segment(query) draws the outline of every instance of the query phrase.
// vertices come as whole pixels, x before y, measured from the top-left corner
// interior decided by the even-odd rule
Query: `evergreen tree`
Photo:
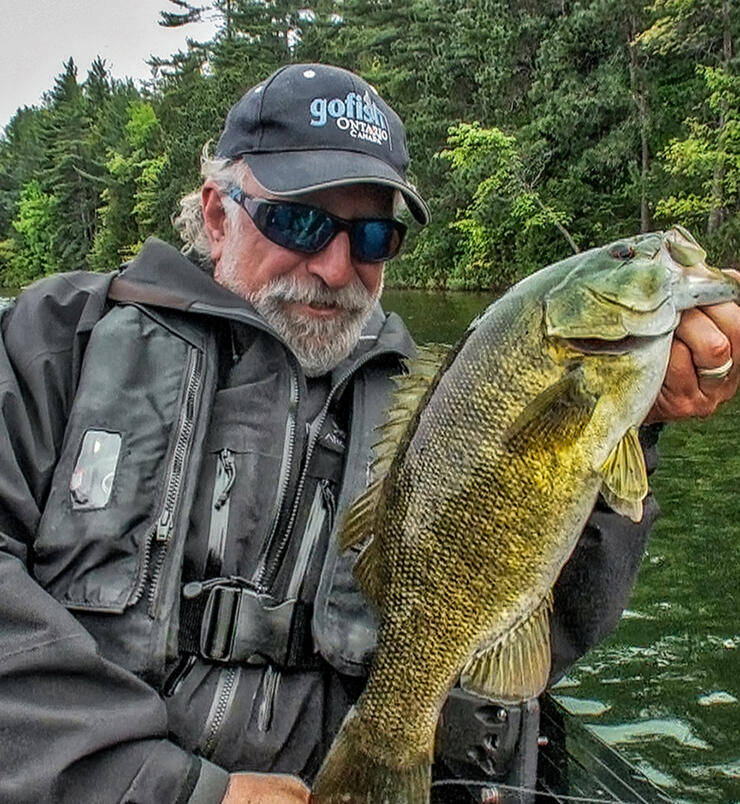
[[[44,147],[44,157],[38,174],[42,189],[55,197],[55,230],[53,236],[54,250],[58,264],[69,270],[83,267],[94,236],[95,212],[98,205],[102,184],[99,178],[99,165],[95,166],[89,137],[91,122],[82,89],[77,80],[77,68],[71,58],[65,65],[65,71],[57,77],[54,87],[48,97],[48,114],[44,119],[41,140]]]
[[[316,0],[308,7],[286,0],[213,0],[211,5],[172,0],[172,10],[161,13],[159,24],[170,27],[196,24],[209,14],[219,21],[212,41],[189,39],[185,48],[166,59],[152,59],[153,77],[144,90],[114,78],[98,58],[81,84],[70,59],[40,108],[19,110],[0,138],[0,273],[5,276],[85,266],[107,268],[128,257],[148,233],[174,239],[170,221],[181,197],[198,185],[201,145],[218,137],[228,110],[246,89],[284,63],[321,60],[356,70],[372,83],[405,120],[412,159],[409,175],[432,206],[433,224],[419,232],[412,227],[405,252],[389,266],[388,282],[421,286],[496,286],[570,252],[659,225],[687,223],[721,260],[736,260],[740,249],[737,38],[739,21],[728,0],[525,0],[513,5],[503,0]]]
[[[153,106],[148,102],[136,100],[130,103],[123,138],[116,148],[109,148],[106,163],[107,176],[105,188],[102,193],[102,204],[98,211],[100,224],[96,233],[90,258],[91,267],[101,270],[109,269],[134,256],[151,230],[158,216],[158,181],[168,158],[161,151],[161,130]]]
[[[207,7],[198,6],[194,6],[182,0],[169,0],[179,11],[160,11],[159,26],[170,28],[180,27],[187,24],[201,21],[203,13]]]
[[[45,115],[45,110],[25,107],[17,111],[6,127],[0,142],[0,238],[9,236],[12,232],[11,222],[15,216],[22,189],[35,175],[42,158],[41,132]]]

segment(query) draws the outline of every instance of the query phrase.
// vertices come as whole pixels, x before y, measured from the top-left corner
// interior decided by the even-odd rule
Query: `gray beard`
[[[235,274],[222,259],[220,278],[222,284],[247,300],[286,343],[298,360],[307,376],[315,378],[332,370],[353,351],[382,291],[382,280],[375,294],[368,291],[359,279],[338,290],[329,289],[320,278],[313,276],[300,280],[286,276],[278,276],[256,292],[246,292]],[[339,311],[334,317],[325,319],[302,314],[289,305],[293,303],[334,306]]]

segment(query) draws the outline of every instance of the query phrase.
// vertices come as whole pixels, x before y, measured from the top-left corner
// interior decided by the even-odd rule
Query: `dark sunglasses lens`
[[[293,203],[270,202],[253,200],[248,211],[258,229],[273,242],[285,248],[311,254],[319,251],[326,247],[338,230],[346,227],[321,210]],[[396,255],[400,249],[406,229],[402,223],[389,219],[355,221],[349,226],[352,255],[361,261],[376,262],[384,261]]]
[[[335,228],[332,220],[319,210],[290,204],[278,204],[261,205],[259,219],[255,218],[255,222],[266,236],[283,247],[307,253],[315,253],[324,247],[334,234]]]
[[[383,261],[389,259],[397,254],[401,246],[405,229],[401,224],[391,220],[369,220],[356,222],[352,228],[351,240],[353,253],[358,259],[372,262]]]

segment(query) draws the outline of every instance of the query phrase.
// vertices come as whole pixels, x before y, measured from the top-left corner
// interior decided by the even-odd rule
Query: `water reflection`
[[[652,536],[628,610],[615,634],[576,665],[558,691],[572,701],[570,707],[607,741],[618,743],[621,751],[678,802],[740,802],[740,596],[737,592],[737,569],[740,565],[740,449],[740,399],[736,399],[708,420],[669,425],[661,437],[661,463],[651,483],[664,512]],[[416,340],[454,343],[469,322],[492,300],[485,294],[386,291],[384,305],[404,316]]]

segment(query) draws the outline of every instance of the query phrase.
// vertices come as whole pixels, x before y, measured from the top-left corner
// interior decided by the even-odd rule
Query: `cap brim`
[[[369,155],[343,150],[312,150],[253,153],[242,155],[256,180],[273,195],[289,197],[326,188],[361,183],[370,183],[383,185],[399,190],[412,215],[422,226],[430,222],[430,214],[428,206],[412,185],[408,183],[386,163]]]

